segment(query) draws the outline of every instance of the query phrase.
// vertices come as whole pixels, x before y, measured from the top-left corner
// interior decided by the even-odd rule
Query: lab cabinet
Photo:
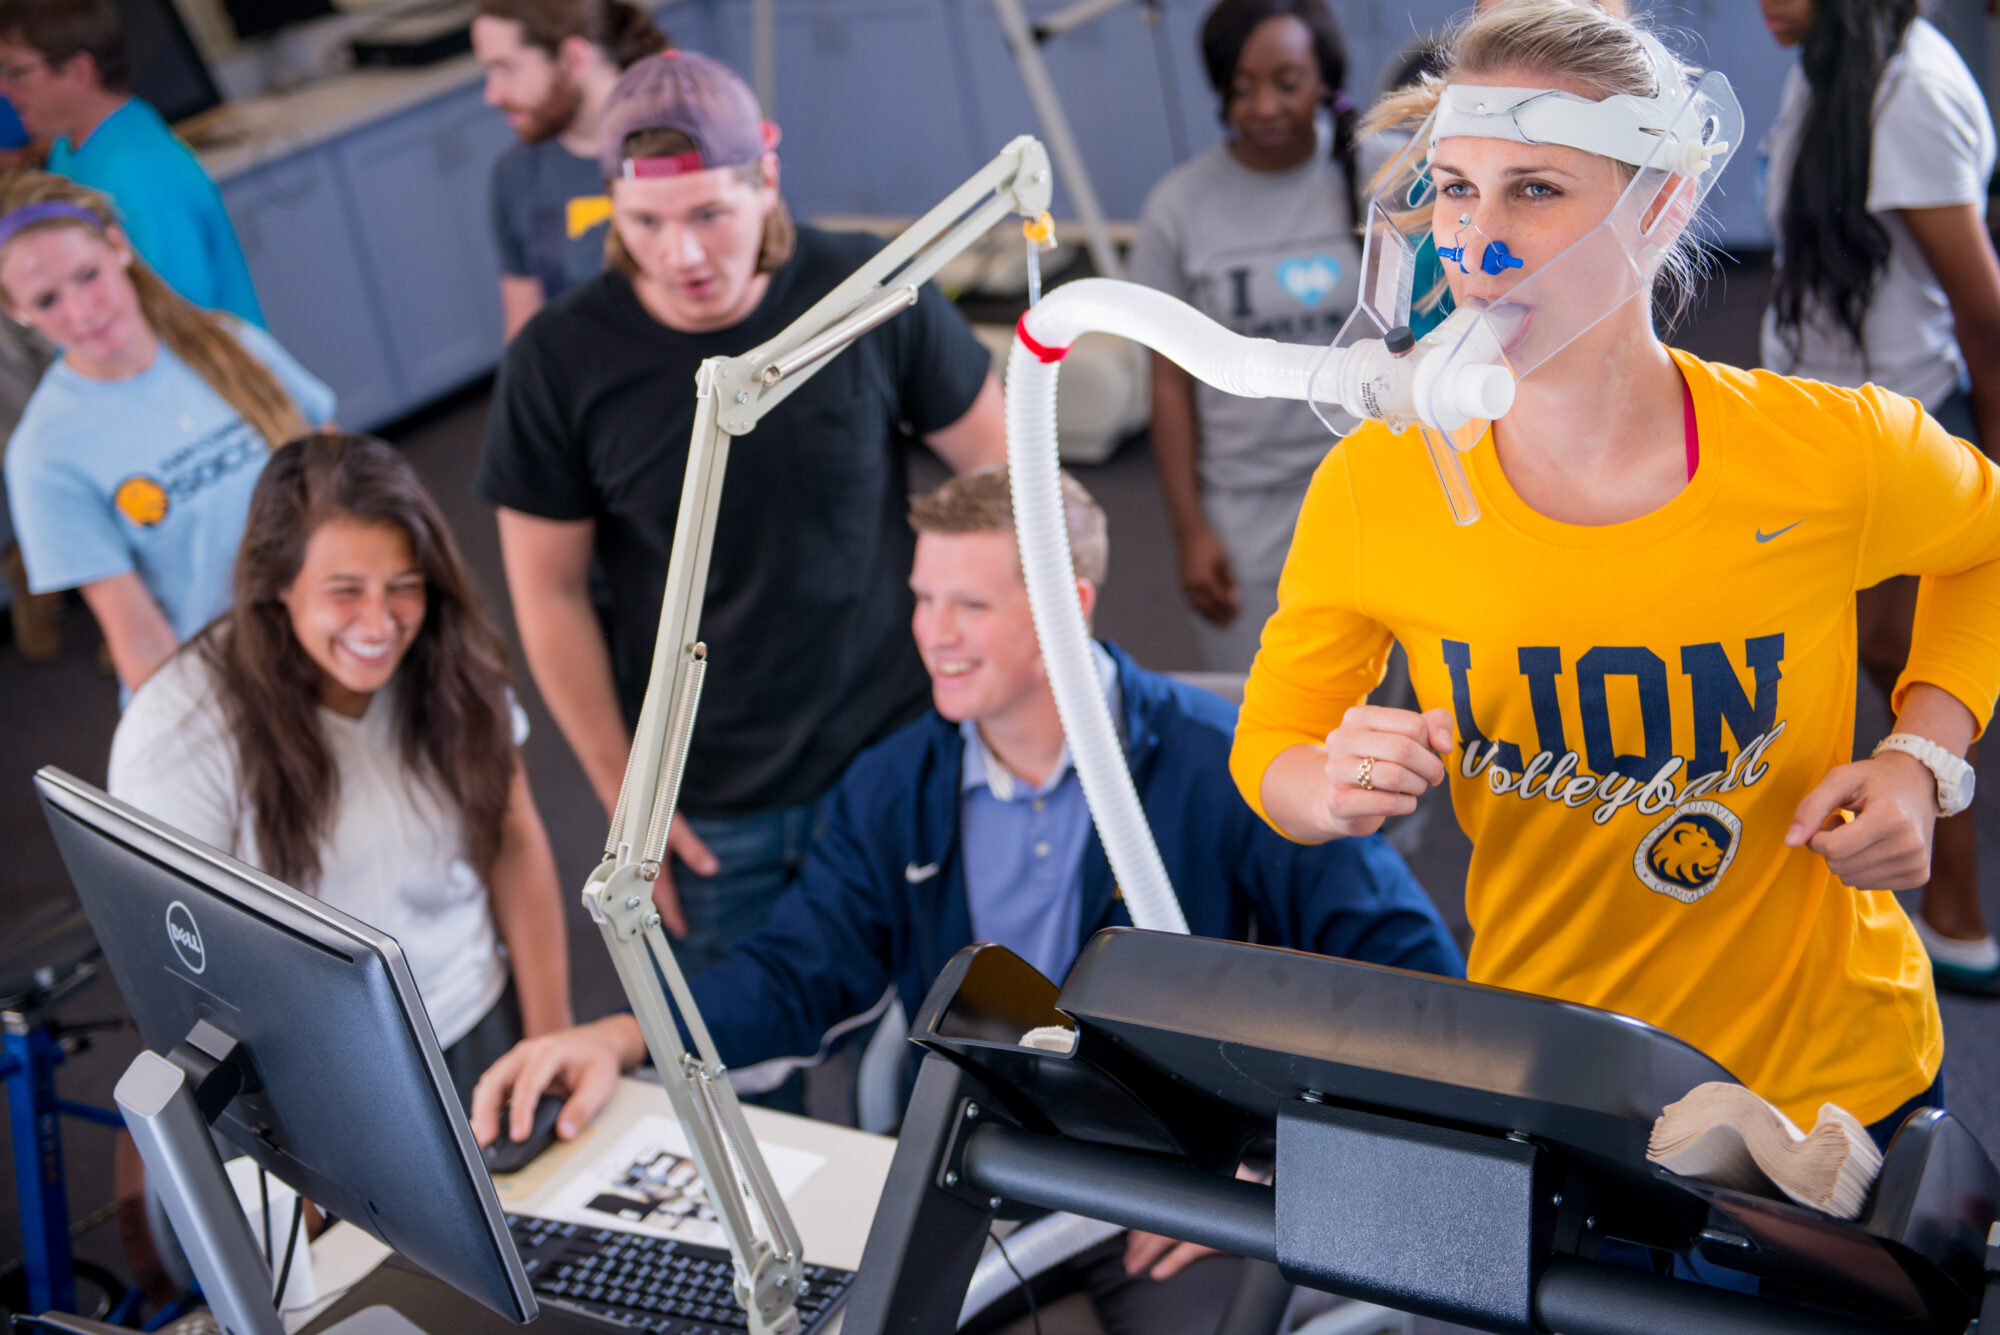
[[[402,394],[378,330],[385,324],[369,283],[360,279],[367,267],[350,222],[335,164],[326,150],[300,152],[226,182],[222,190],[271,331],[287,350],[338,394],[337,418],[344,426],[363,430],[396,416]]]
[[[491,167],[514,138],[503,118],[482,105],[476,82],[222,180],[220,189],[243,244],[271,332],[309,369],[339,394],[338,420],[349,429],[368,430],[407,415],[494,368],[504,343],[497,285],[499,267],[486,210]]]
[[[492,369],[502,346],[503,325],[497,285],[500,266],[488,216],[488,184],[494,163],[514,139],[505,119],[482,104],[477,86],[339,142],[334,149],[351,189],[360,244],[385,313],[384,344],[400,374],[404,398],[414,404],[431,400]]]

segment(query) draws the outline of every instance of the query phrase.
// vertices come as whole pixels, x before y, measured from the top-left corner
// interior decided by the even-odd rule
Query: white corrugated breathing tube
[[[1091,331],[1118,334],[1161,352],[1197,378],[1235,396],[1309,400],[1317,371],[1322,394],[1337,400],[1361,399],[1363,380],[1387,375],[1405,381],[1416,368],[1394,364],[1380,341],[1357,344],[1330,355],[1325,348],[1240,337],[1170,296],[1131,283],[1088,278],[1066,284],[1032,307],[1020,322],[1007,365],[1006,412],[1009,475],[1015,525],[1037,637],[1070,751],[1101,841],[1134,926],[1186,934],[1186,922],[1145,818],[1092,658],[1089,634],[1076,593],[1074,567],[1064,520],[1056,423],[1057,375],[1061,358],[1078,337]],[[1120,1232],[1116,1225],[1059,1212],[1020,1229],[981,1259],[959,1317],[962,1324],[1015,1284]]]
[[[1015,523],[1038,641],[1079,779],[1131,919],[1140,928],[1186,933],[1186,923],[1145,818],[1092,657],[1089,635],[1075,591],[1075,576],[1062,505],[1056,425],[1057,359],[1031,349],[1017,333],[1007,368],[1006,416],[1010,481]],[[1065,349],[1085,332],[1103,329],[1194,358],[1207,342],[1195,311],[1147,289],[1107,280],[1085,280],[1064,285],[1031,309],[1022,326],[1039,347]],[[1058,1212],[1026,1226],[986,1253],[977,1267],[959,1318],[962,1325],[1023,1279],[1031,1277],[1123,1231],[1116,1225]],[[1301,347],[1289,352],[1276,373],[1244,356],[1222,369],[1231,393],[1253,392],[1274,375],[1299,398],[1322,349]]]

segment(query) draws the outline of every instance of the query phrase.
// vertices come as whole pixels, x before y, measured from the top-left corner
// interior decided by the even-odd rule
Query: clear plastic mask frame
[[[1467,301],[1421,340],[1423,345],[1448,345],[1446,367],[1468,360],[1504,365],[1519,383],[1633,298],[1649,297],[1660,267],[1688,227],[1743,141],[1744,115],[1725,75],[1711,70],[1696,82],[1646,164],[1639,166],[1604,220],[1533,271],[1515,270],[1514,281],[1497,298]],[[1367,209],[1359,302],[1328,351],[1407,328],[1416,303],[1443,298],[1441,293],[1415,293],[1418,245],[1432,225],[1426,212],[1439,204],[1429,172],[1433,113],[1387,170]],[[1393,433],[1417,425],[1456,523],[1469,525],[1481,514],[1459,454],[1475,448],[1492,423],[1475,419],[1447,433],[1425,423],[1451,415],[1418,401],[1415,416],[1386,423]],[[1314,372],[1314,411],[1337,437],[1346,437],[1362,423],[1318,388],[1332,358],[1328,355]],[[1691,144],[1705,149],[1708,167],[1697,175],[1681,174]],[[1417,388],[1420,395],[1448,377],[1425,375]],[[1480,264],[1469,243],[1463,262],[1475,271]]]

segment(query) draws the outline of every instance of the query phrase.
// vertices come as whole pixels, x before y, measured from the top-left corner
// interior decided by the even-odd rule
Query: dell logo
[[[191,971],[197,974],[204,972],[206,962],[205,951],[199,929],[186,905],[180,901],[175,901],[169,905],[166,917],[167,932],[176,954]]]

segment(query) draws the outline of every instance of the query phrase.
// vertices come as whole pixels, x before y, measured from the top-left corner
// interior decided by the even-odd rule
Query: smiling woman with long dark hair
[[[390,445],[362,436],[311,436],[275,451],[255,491],[235,572],[235,605],[161,668],[132,701],[113,742],[110,783],[113,794],[397,937],[407,956],[461,1096],[488,1062],[522,1037],[569,1024],[564,928],[552,857],[520,763],[502,639],[484,613],[443,515],[410,466]]]

